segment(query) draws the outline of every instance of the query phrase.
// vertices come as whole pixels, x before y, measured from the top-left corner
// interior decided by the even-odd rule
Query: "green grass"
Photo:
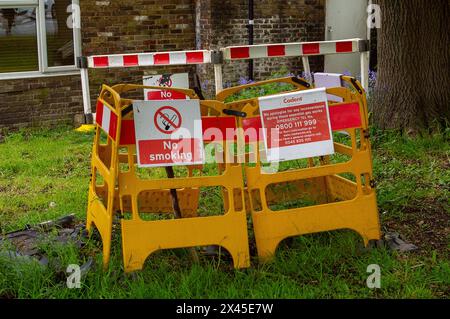
[[[420,251],[401,254],[384,249],[360,250],[361,239],[351,231],[341,231],[311,235],[295,238],[291,245],[281,244],[274,262],[260,265],[254,258],[250,269],[234,271],[227,256],[213,259],[202,256],[200,264],[193,264],[188,251],[183,249],[157,252],[149,258],[143,271],[128,275],[123,272],[119,234],[114,237],[110,268],[105,272],[101,270],[101,246],[92,238],[81,251],[73,245],[63,245],[50,241],[42,243],[41,248],[49,256],[49,264],[46,268],[30,262],[13,262],[0,254],[0,297],[25,298],[425,298],[449,298],[450,276],[449,247],[450,149],[448,132],[430,137],[411,139],[391,133],[372,131],[374,151],[374,172],[378,183],[377,192],[383,230],[396,230],[420,247]],[[4,143],[0,144],[0,226],[3,233],[74,212],[81,220],[85,218],[89,178],[90,156],[93,134],[77,133],[67,126],[54,129],[27,130],[6,135]],[[89,256],[93,256],[96,267],[83,278],[81,289],[67,289],[65,268],[71,263],[83,264]],[[367,268],[369,264],[379,264],[381,268],[381,289],[366,288]],[[220,199],[214,194],[203,199],[204,205],[212,205]]]

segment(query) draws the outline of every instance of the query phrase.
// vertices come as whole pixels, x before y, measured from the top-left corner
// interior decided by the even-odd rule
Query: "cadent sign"
[[[204,159],[200,105],[198,100],[173,100],[171,101],[136,101],[133,103],[136,138],[138,166],[143,167],[204,164]]]
[[[270,162],[284,161],[328,155],[334,153],[334,147],[326,93],[325,89],[316,89],[312,90],[284,94],[259,98],[259,102],[267,159]]]

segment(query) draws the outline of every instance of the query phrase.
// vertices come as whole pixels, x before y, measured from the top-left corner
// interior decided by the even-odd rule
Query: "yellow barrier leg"
[[[375,194],[367,196],[363,196],[352,201],[328,204],[274,212],[256,212],[252,214],[255,232],[258,254],[262,261],[270,260],[275,254],[277,247],[281,241],[289,237],[320,232],[342,229],[351,229],[358,233],[362,238],[366,247],[370,240],[376,240],[380,239],[380,227],[377,210],[375,204]]]
[[[237,268],[249,267],[250,263],[246,221],[244,212],[238,213],[231,213],[221,216],[191,218],[157,221],[127,220],[122,220],[122,230],[123,252],[125,271],[128,272],[142,269],[147,257],[158,250],[164,249],[185,248],[199,246],[217,245],[223,247],[229,251],[233,258],[234,266]],[[227,230],[226,234],[223,230]]]

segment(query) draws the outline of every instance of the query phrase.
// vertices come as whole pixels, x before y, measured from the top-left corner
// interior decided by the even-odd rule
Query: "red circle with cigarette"
[[[165,134],[171,134],[178,130],[181,126],[182,122],[181,114],[174,107],[168,106],[163,106],[156,111],[154,117],[154,123],[156,128],[161,132]]]

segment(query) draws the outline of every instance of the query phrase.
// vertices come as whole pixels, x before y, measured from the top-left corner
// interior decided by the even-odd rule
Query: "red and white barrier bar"
[[[250,45],[244,46],[231,46],[223,49],[224,57],[225,60],[235,60],[248,59],[265,58],[282,57],[305,56],[323,55],[349,53],[360,52],[360,39],[348,39],[348,40],[314,42],[291,43],[277,44]]]
[[[217,58],[215,52],[213,57],[213,52],[208,50],[192,50],[190,51],[181,51],[146,53],[120,54],[106,55],[98,55],[80,58],[80,64],[83,92],[83,97],[85,114],[90,115],[91,111],[89,89],[88,68],[115,68],[160,66],[204,64],[213,63],[214,67],[216,93],[223,89],[223,78],[221,57]],[[367,45],[367,41],[360,39],[345,39],[347,40],[312,42],[289,43],[237,46],[232,46],[221,49],[224,60],[239,60],[263,58],[289,57],[300,56],[302,57],[305,72],[310,79],[310,71],[308,57],[318,55],[345,54],[359,52],[361,57],[361,81],[363,86],[367,91],[368,87],[369,56]]]
[[[138,53],[124,54],[102,55],[98,55],[86,57],[81,57],[79,60],[79,66],[81,70],[81,79],[83,91],[83,95],[84,109],[86,116],[92,116],[89,88],[89,81],[88,68],[115,68],[161,66],[184,65],[206,64],[211,63],[211,51],[207,50],[190,50],[188,51],[156,52],[152,53]],[[98,116],[96,116],[96,120],[98,120]]]
[[[207,50],[197,50],[195,51],[175,51],[171,52],[149,53],[123,54],[88,56],[88,67],[91,68],[139,67],[156,66],[183,65],[211,63],[211,52]]]
[[[369,59],[369,49],[366,40],[356,38],[354,39],[349,39],[333,41],[306,42],[292,43],[267,44],[257,45],[230,46],[222,49],[224,59],[229,61],[240,60],[264,58],[291,57],[297,56],[302,58],[303,65],[307,80],[311,80],[311,74],[308,56],[360,53],[361,73],[361,82],[366,91],[368,88]],[[215,65],[216,88],[216,92],[222,90],[222,69],[221,65]]]

